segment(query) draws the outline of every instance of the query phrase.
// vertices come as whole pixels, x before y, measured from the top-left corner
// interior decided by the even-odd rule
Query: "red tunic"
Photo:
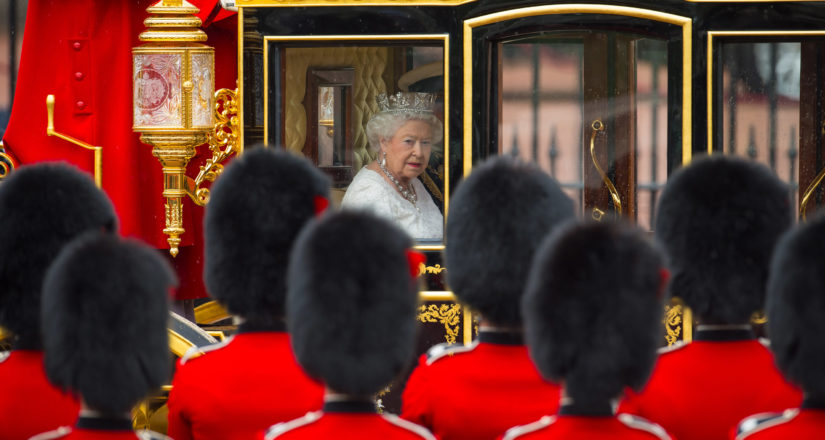
[[[625,414],[620,414],[616,416],[601,416],[597,417],[587,416],[560,415],[556,416],[545,416],[533,423],[512,428],[503,436],[503,440],[575,439],[580,440],[612,439],[629,440],[669,440],[673,439],[659,425],[653,424],[641,418]]]
[[[72,425],[77,418],[80,404],[71,396],[64,393],[48,382],[43,366],[43,351],[13,350],[4,360],[0,361],[0,440],[13,440],[26,439],[33,435],[65,425]]]
[[[479,336],[479,342],[469,347],[457,347],[435,346],[426,356],[422,356],[418,367],[414,370],[407,383],[402,398],[402,418],[421,425],[431,430],[438,438],[446,440],[461,439],[474,440],[495,439],[510,427],[534,421],[546,414],[554,414],[558,408],[559,396],[559,387],[543,380],[529,358],[526,346],[522,344],[520,334],[494,332],[482,330]]]
[[[371,402],[346,402],[327,402],[324,406],[322,411],[311,412],[298,419],[275,425],[268,429],[263,439],[268,440],[326,439],[345,440],[436,440],[425,428],[399,418],[393,415],[380,415],[375,413],[375,405]]]
[[[139,35],[146,27],[143,22],[149,16],[145,9],[159,0],[29,0],[15,96],[7,129],[3,137],[6,150],[22,164],[61,160],[66,161],[91,174],[94,170],[94,153],[59,138],[46,136],[46,95],[55,95],[54,125],[57,131],[102,148],[102,187],[112,201],[119,219],[119,228],[122,235],[133,236],[162,249],[169,248],[163,233],[165,200],[162,196],[163,180],[160,163],[151,153],[152,148],[138,141],[140,134],[132,131],[133,117],[132,48],[141,44]],[[173,261],[181,283],[175,293],[179,300],[206,296],[202,280],[202,209],[184,197],[183,223],[186,231],[181,237],[180,254]],[[207,23],[208,45],[215,47],[215,87],[235,89],[237,74],[237,19],[223,12],[215,16],[222,21]],[[195,177],[205,157],[212,157],[207,147],[199,147],[199,156],[190,162],[188,175]],[[201,9],[200,18],[207,18],[219,2],[215,0],[189,0]]]
[[[282,332],[250,332],[238,334],[223,343],[201,349],[205,354],[195,358],[184,357],[179,364],[172,383],[173,387],[168,400],[168,435],[176,440],[199,439],[252,439],[272,424],[297,418],[311,411],[320,409],[323,404],[323,387],[306,376],[294,359],[290,346],[288,333]]]
[[[53,439],[70,440],[169,440],[169,438],[161,434],[151,431],[133,431],[131,420],[127,419],[115,419],[88,417],[81,416],[73,428],[66,426],[34,436],[29,440],[49,440]]]
[[[732,433],[730,438],[734,440],[774,440],[797,439],[816,439],[825,437],[825,407],[813,408],[803,404],[802,408],[789,409],[781,413],[760,414],[749,417],[741,422],[737,430]]]
[[[660,355],[649,382],[640,394],[630,393],[620,407],[620,412],[636,414],[659,424],[680,440],[703,440],[726,439],[729,433],[742,418],[756,413],[779,411],[798,406],[802,399],[802,393],[787,382],[776,368],[770,351],[747,331],[726,330],[706,331],[699,329],[694,342],[666,351]]]

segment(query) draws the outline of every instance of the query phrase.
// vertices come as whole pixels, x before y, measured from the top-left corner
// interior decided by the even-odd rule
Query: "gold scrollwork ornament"
[[[214,114],[216,121],[213,131],[208,134],[209,149],[214,154],[199,169],[199,173],[194,180],[194,190],[188,193],[195,203],[203,207],[208,203],[210,196],[210,189],[201,186],[205,181],[212,182],[223,172],[224,167],[222,163],[230,156],[239,152],[238,141],[239,126],[238,103],[237,97],[238,89],[221,89],[214,93]]]
[[[427,266],[423,263],[419,263],[419,274],[439,274],[447,269],[439,264],[433,266]]]
[[[0,151],[0,180],[5,178],[13,171],[15,166],[13,161],[11,157],[4,152]],[[0,149],[2,149],[2,142],[0,142]]]
[[[682,316],[683,305],[678,304],[670,306],[665,306],[665,316],[664,321],[666,333],[665,338],[668,346],[675,344],[680,339],[683,321]]]
[[[443,304],[439,305],[433,304],[428,305],[420,305],[419,310],[418,321],[426,323],[439,323],[443,324],[446,332],[445,336],[446,342],[451,344],[455,343],[460,330],[459,325],[461,314],[461,306],[458,304]]]

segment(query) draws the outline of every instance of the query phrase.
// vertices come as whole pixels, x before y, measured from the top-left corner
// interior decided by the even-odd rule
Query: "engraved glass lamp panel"
[[[133,59],[133,77],[134,91],[133,95],[134,125],[136,130],[149,129],[185,129],[208,130],[213,126],[212,108],[214,84],[214,54],[207,50],[174,49],[163,53],[154,52],[142,53],[136,50]]]

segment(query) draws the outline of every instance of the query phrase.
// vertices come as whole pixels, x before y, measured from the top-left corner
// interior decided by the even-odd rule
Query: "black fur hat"
[[[116,215],[111,203],[105,194],[96,187],[91,177],[70,165],[59,163],[44,163],[21,167],[12,173],[0,186],[0,326],[13,333],[17,339],[13,345],[17,348],[39,349],[41,345],[40,323],[41,285],[46,269],[64,245],[85,231],[94,230],[115,231],[117,224]]]
[[[681,297],[702,322],[714,324],[730,324],[747,323],[752,314],[763,307],[770,258],[778,238],[792,225],[792,213],[788,188],[766,166],[741,158],[720,155],[700,158],[677,172],[669,179],[660,199],[655,222],[655,236],[663,245],[672,273],[669,291],[672,295]]]
[[[561,190],[556,181],[535,166],[510,157],[500,156],[488,160],[476,168],[458,187],[451,201],[446,228],[446,244],[445,255],[448,283],[459,300],[472,308],[493,324],[505,326],[521,326],[519,301],[523,292],[531,260],[543,236],[559,224],[575,217],[572,200]]]
[[[628,223],[616,221],[567,225],[545,238],[533,262],[528,283],[522,303],[527,341],[532,359],[544,377],[550,380],[564,383],[568,394],[576,403],[604,403],[618,397],[626,386],[638,389],[647,381],[655,356],[661,332],[662,300],[665,278],[664,259],[660,251],[642,231]]]
[[[205,213],[205,256],[204,279],[210,295],[227,307],[230,312],[241,316],[250,324],[264,327],[283,318],[286,289],[285,277],[290,249],[301,228],[315,215],[317,197],[329,198],[329,183],[325,176],[304,158],[279,150],[256,148],[233,160],[213,186],[211,197]]]
[[[778,245],[772,262],[767,291],[768,334],[771,340],[770,348],[774,352],[777,365],[790,380],[800,385],[807,394],[822,401],[825,397],[825,341],[822,337],[825,333],[825,270],[825,247],[825,216],[820,215],[796,228],[782,239]]]
[[[142,398],[165,383],[170,371],[169,350],[167,328],[169,291],[177,283],[172,269],[156,250],[133,241],[124,241],[110,233],[89,233],[72,242],[59,255],[47,273],[44,281],[42,318],[46,373],[53,384],[80,395],[91,409],[111,414],[126,412]]]
[[[411,277],[407,256],[412,241],[404,232],[390,222],[365,212],[342,211],[312,223],[301,234],[294,248],[288,274],[288,325],[296,358],[309,375],[324,383],[334,391],[351,395],[368,396],[377,393],[405,369],[413,357],[413,346],[416,329],[415,316],[418,303],[416,283]]]

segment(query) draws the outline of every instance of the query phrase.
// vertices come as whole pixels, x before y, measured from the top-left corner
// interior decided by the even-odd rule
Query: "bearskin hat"
[[[535,166],[510,157],[501,156],[490,159],[476,168],[458,187],[450,201],[450,208],[446,228],[446,246],[445,253],[447,282],[459,300],[472,308],[495,325],[521,326],[519,303],[525,284],[530,262],[543,236],[550,232],[556,225],[574,218],[573,202],[561,189],[556,181]]]
[[[410,274],[407,251],[412,244],[410,237],[392,223],[366,212],[344,211],[328,216],[310,224],[301,234],[294,247],[288,273],[287,322],[296,359],[309,375],[324,383],[334,391],[351,395],[366,396],[377,393],[406,368],[413,357],[413,347],[416,330],[415,317],[418,300],[416,284]]]
[[[301,228],[315,215],[317,198],[328,199],[329,183],[325,176],[304,158],[281,151],[265,148],[256,148],[233,160],[213,186],[210,201],[205,212],[205,257],[204,280],[210,295],[224,305],[230,312],[242,316],[248,323],[264,327],[283,318],[286,292],[286,271],[290,249]]]
[[[552,381],[564,383],[568,394],[575,402],[583,404],[605,403],[618,397],[626,386],[638,389],[647,381],[655,356],[661,332],[662,299],[666,274],[662,253],[642,231],[628,223],[617,221],[606,221],[566,225],[544,239],[532,265],[522,305],[526,337],[531,357],[544,377]]]
[[[64,245],[85,231],[94,230],[115,231],[117,226],[116,214],[107,196],[96,187],[91,177],[70,165],[57,163],[45,163],[21,167],[12,173],[0,186],[0,287],[0,326],[13,333],[16,337],[15,348],[39,349],[41,345],[40,324],[41,286],[46,269]]]
[[[169,291],[177,283],[172,269],[156,250],[133,241],[123,241],[113,234],[95,232],[84,235],[67,245],[49,269],[44,280],[42,316],[46,374],[55,385],[81,396],[84,402],[92,409],[106,413],[125,413],[142,398],[165,383],[171,370],[167,330]]]
[[[707,323],[725,324],[746,323],[752,314],[763,307],[770,258],[778,239],[792,224],[789,189],[764,165],[738,157],[720,155],[700,158],[675,173],[669,180],[661,195],[655,222],[655,235],[662,244],[667,255],[672,273],[669,293],[682,298],[700,320]]]
[[[825,270],[825,247],[825,216],[820,214],[814,219],[799,226],[781,240],[772,261],[767,290],[768,333],[771,340],[770,348],[774,352],[777,365],[790,380],[801,386],[806,393],[819,399],[825,399],[825,341],[822,337],[825,332]]]

